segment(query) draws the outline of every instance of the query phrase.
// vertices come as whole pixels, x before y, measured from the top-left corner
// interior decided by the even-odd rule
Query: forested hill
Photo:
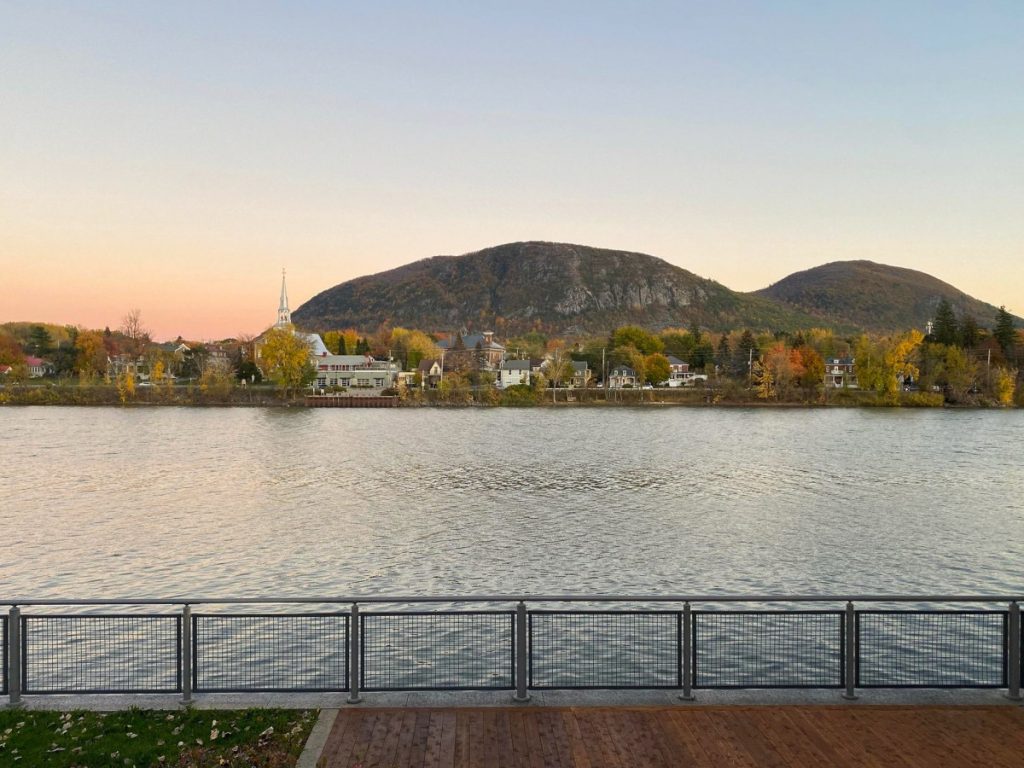
[[[983,326],[992,328],[998,308],[963,293],[953,286],[923,272],[861,260],[834,262],[790,275],[769,287],[755,292],[751,295],[780,302],[794,310],[818,317],[818,324],[826,326],[849,326],[872,331],[887,331],[911,328],[923,329],[928,321],[933,318],[937,304],[943,297],[950,302],[958,316],[971,315]]]
[[[637,324],[653,329],[694,324],[717,331],[736,328],[795,329],[816,323],[808,314],[775,301],[734,291],[653,256],[577,245],[541,242],[522,242],[497,246],[461,256],[441,256],[425,259],[385,272],[344,282],[315,296],[292,313],[296,324],[311,330],[352,327],[371,330],[382,323],[428,330],[447,330],[464,326],[476,330],[490,329],[507,336],[535,329],[557,334],[602,334],[622,324]]]

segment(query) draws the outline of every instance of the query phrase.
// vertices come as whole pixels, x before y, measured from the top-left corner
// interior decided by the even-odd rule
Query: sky
[[[437,254],[460,254],[515,240],[547,240],[646,252],[741,291],[759,289],[793,272],[835,260],[864,259],[926,271],[987,302],[1024,312],[1024,2],[957,1],[587,2],[193,2],[0,0],[0,322],[29,320],[115,328],[134,307],[157,338],[213,339],[261,331],[275,321],[282,266],[287,268],[291,307],[340,282]]]

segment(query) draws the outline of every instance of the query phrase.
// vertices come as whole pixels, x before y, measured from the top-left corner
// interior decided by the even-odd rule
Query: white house
[[[635,370],[627,366],[616,366],[610,373],[608,380],[608,387],[611,389],[617,389],[627,387],[634,387],[638,386],[638,379]]]
[[[531,378],[531,364],[529,360],[504,360],[498,369],[495,384],[498,388],[503,389],[511,386],[522,385],[529,385]]]
[[[389,361],[379,361],[368,355],[335,355],[326,353],[319,356],[312,356],[312,362],[316,370],[316,378],[315,385],[319,388],[335,387],[377,389],[389,388],[395,385],[399,371],[397,364]]]
[[[708,377],[704,374],[697,374],[690,370],[688,363],[672,355],[667,355],[670,366],[670,374],[669,379],[661,383],[662,386],[676,387],[683,386],[693,386],[698,380],[706,381]]]
[[[825,377],[826,385],[835,388],[857,388],[857,381],[855,373],[855,358],[831,358],[826,360],[826,375]]]

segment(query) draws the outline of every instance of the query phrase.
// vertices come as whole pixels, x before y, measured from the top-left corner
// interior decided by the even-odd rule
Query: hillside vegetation
[[[344,282],[316,295],[292,314],[297,325],[314,330],[349,327],[375,328],[384,323],[438,331],[465,326],[510,335],[534,330],[565,335],[601,334],[626,323],[652,328],[697,325],[714,331],[745,327],[789,330],[814,324],[814,317],[770,299],[739,293],[655,257],[638,253],[545,242],[523,242],[497,246],[461,256],[440,256],[422,260],[389,271]]]
[[[923,272],[861,260],[834,262],[792,274],[769,287],[755,292],[751,295],[780,302],[795,310],[815,316],[820,324],[830,326],[849,326],[866,331],[885,332],[910,328],[924,328],[926,323],[933,319],[938,302],[944,298],[952,305],[958,316],[971,315],[983,326],[993,327],[998,308],[965,294],[953,286]]]

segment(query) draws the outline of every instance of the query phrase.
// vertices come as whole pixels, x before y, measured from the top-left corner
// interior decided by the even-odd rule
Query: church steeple
[[[285,269],[282,267],[282,282],[277,322],[274,327],[282,328],[291,324],[291,316],[288,304],[285,273]]]

